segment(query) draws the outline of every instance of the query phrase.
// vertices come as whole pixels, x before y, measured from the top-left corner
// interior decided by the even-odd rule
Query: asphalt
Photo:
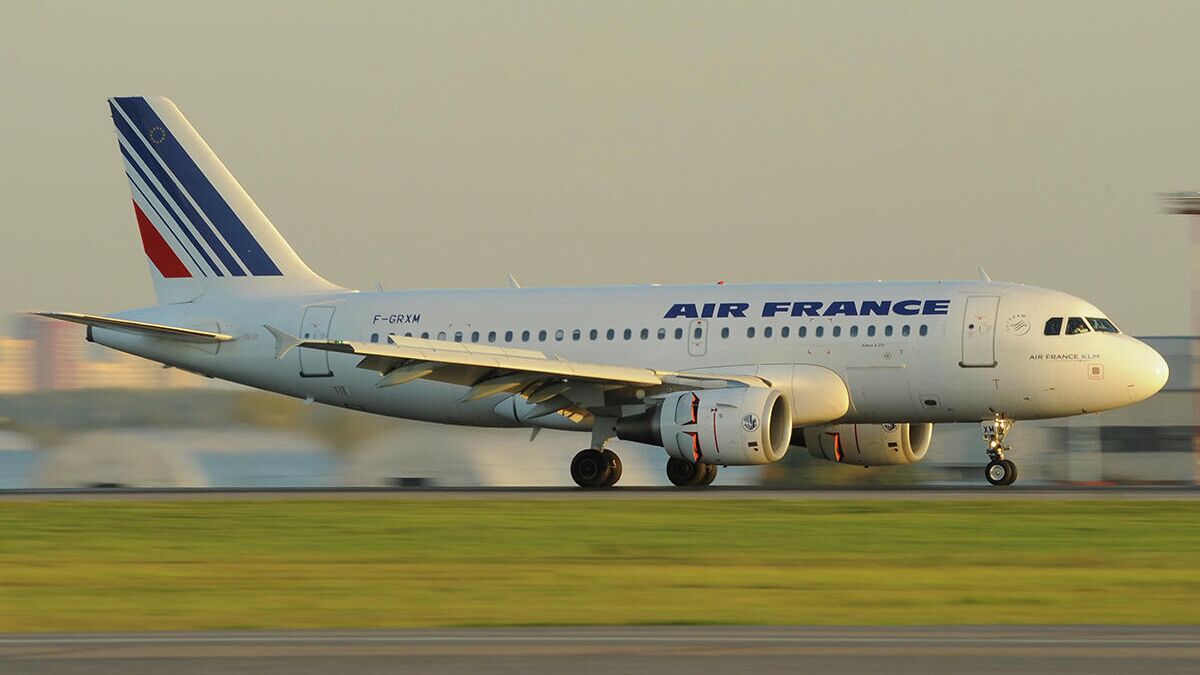
[[[376,673],[635,673],[694,675],[741,672],[766,673],[886,673],[890,675],[991,674],[1019,672],[1023,675],[1105,673],[1169,675],[1200,672],[1200,626],[768,627],[706,626],[698,627],[485,628],[440,630],[0,635],[0,672],[33,675],[115,673],[126,675],[213,673],[312,675],[342,672],[370,675]]]
[[[140,500],[303,499],[543,499],[673,499],[702,497],[706,499],[795,499],[842,500],[1002,500],[1011,498],[1085,500],[1106,499],[1129,500],[1200,500],[1200,486],[1013,486],[1000,488],[988,486],[847,489],[825,488],[793,489],[712,486],[704,488],[644,487],[619,487],[603,490],[589,490],[577,488],[471,488],[257,488],[237,489],[215,488],[81,488],[0,490],[0,501],[75,500]]]

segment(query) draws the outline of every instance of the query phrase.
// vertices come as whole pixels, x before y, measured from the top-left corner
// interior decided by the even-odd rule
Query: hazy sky
[[[105,99],[117,93],[171,96],[310,266],[337,283],[366,288],[498,286],[510,272],[527,285],[941,278],[973,278],[981,264],[995,277],[1048,286],[1087,297],[1133,334],[1186,332],[1190,251],[1185,221],[1158,213],[1157,191],[1200,187],[1199,2],[703,2],[255,3],[17,3],[0,0],[0,81],[4,88],[0,209],[0,311],[39,308],[106,312],[151,303],[153,298]]]

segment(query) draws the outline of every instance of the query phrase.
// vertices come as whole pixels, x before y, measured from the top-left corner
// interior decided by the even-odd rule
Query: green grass
[[[757,624],[1069,623],[1195,623],[1200,621],[1200,501],[991,501],[855,502],[840,500],[709,500],[700,497],[683,500],[419,500],[0,503],[0,631],[120,630],[562,624],[738,623]]]

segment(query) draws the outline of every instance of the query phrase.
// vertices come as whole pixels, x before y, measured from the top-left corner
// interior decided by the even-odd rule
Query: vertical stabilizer
[[[339,289],[313,272],[295,252],[169,98],[156,97],[120,97],[108,99],[131,192],[135,216],[159,303],[186,302],[205,295],[260,295],[318,293]]]

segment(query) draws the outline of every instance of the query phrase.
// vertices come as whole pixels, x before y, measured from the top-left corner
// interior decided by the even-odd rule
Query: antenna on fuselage
[[[980,276],[980,280],[984,282],[991,282],[992,280],[990,276],[987,272],[984,267],[980,266],[978,269]]]
[[[512,274],[508,274],[507,277],[508,283],[510,288],[515,289],[519,289],[522,287]]]

